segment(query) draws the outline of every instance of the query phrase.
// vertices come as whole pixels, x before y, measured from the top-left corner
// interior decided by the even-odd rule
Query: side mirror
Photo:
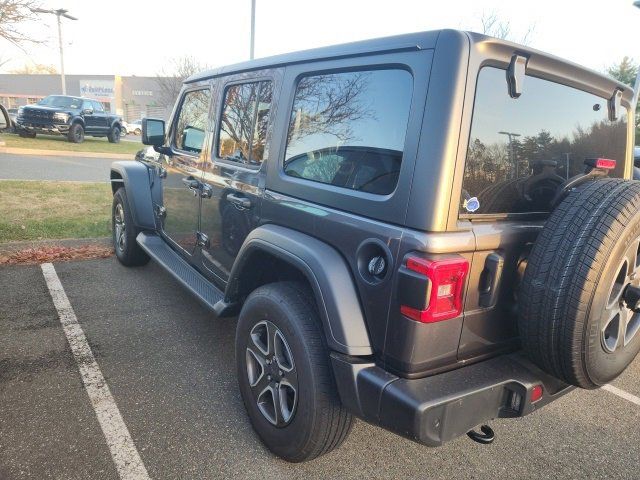
[[[1,105],[0,106],[0,132],[6,129],[8,129],[11,125],[11,123],[9,115],[5,107]]]
[[[144,118],[142,121],[142,143],[146,145],[150,145],[155,147],[159,147],[163,146],[165,137],[165,123],[163,120],[148,118]]]
[[[87,114],[89,115],[93,114],[93,109],[91,108],[85,108],[87,109],[83,109],[83,114]]]

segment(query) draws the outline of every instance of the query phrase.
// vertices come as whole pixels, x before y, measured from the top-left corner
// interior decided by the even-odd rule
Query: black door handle
[[[504,263],[503,257],[497,253],[490,253],[485,260],[485,267],[480,278],[480,286],[479,305],[482,307],[490,307],[496,304]]]
[[[251,201],[247,198],[243,196],[237,195],[233,193],[229,193],[228,195],[227,193],[226,199],[231,203],[244,209],[247,209],[251,207]]]
[[[195,179],[192,177],[184,177],[183,176],[182,181],[189,189],[195,190],[199,189],[200,183],[197,179]]]

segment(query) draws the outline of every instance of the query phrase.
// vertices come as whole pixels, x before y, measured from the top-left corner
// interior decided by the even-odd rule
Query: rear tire
[[[533,361],[544,370],[569,384],[588,389],[598,388],[616,378],[633,360],[640,350],[640,313],[633,312],[626,293],[628,286],[640,287],[640,182],[617,179],[606,179],[588,183],[571,192],[550,216],[533,246],[524,275],[520,297],[519,331],[525,350]]]
[[[251,293],[244,304],[238,320],[236,339],[236,361],[239,387],[251,423],[265,445],[276,455],[290,462],[308,461],[336,448],[345,440],[352,426],[352,416],[341,404],[330,363],[329,353],[312,294],[302,284],[291,282],[280,282],[262,286]]]
[[[116,125],[112,128],[108,134],[108,141],[111,143],[120,143],[121,133],[120,127]]]
[[[140,266],[145,264],[149,261],[149,257],[137,243],[136,238],[140,230],[135,227],[124,187],[120,187],[114,194],[112,206],[112,240],[116,256],[121,263],[126,266]]]

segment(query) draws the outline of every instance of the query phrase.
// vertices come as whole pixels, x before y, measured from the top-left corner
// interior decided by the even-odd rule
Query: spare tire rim
[[[607,303],[603,317],[603,325],[601,331],[601,344],[606,353],[613,353],[624,348],[633,340],[640,330],[640,313],[632,309],[633,305],[627,303],[628,298],[625,294],[630,287],[640,287],[640,239],[636,239],[628,248],[618,268],[617,273],[610,288]]]
[[[249,341],[246,350],[246,364],[247,376],[252,395],[258,409],[265,419],[271,424],[279,428],[286,426],[293,420],[297,405],[298,381],[296,368],[291,349],[282,331],[271,321],[265,320],[256,324],[249,333]]]

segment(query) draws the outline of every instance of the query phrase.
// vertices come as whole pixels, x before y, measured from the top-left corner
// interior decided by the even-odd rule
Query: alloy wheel
[[[272,321],[264,320],[254,325],[249,334],[249,341],[246,350],[246,372],[253,399],[259,411],[268,422],[275,426],[280,428],[289,424],[294,417],[298,398],[298,384],[297,373],[291,349],[282,331]]]
[[[124,252],[126,245],[126,226],[124,213],[123,208],[121,203],[117,203],[114,213],[114,223],[115,243],[116,247],[121,251],[119,252]]]
[[[601,333],[601,346],[608,353],[613,353],[624,348],[633,340],[640,330],[640,313],[633,310],[634,305],[629,305],[626,297],[627,289],[640,286],[640,239],[636,239],[627,249],[618,268],[616,276],[610,288],[606,307],[604,312]]]

